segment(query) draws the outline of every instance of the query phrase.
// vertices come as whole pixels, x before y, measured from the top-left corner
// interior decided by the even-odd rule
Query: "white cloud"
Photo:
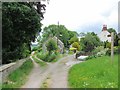
[[[118,1],[120,0],[50,0],[50,4],[47,7],[46,13],[45,13],[44,17],[45,17],[43,21],[44,26],[52,24],[57,24],[58,20],[60,23],[61,24],[65,25],[68,29],[73,30],[77,30],[79,28],[83,29],[82,28],[82,27],[88,24],[96,23],[100,22],[104,24],[107,24],[109,26],[113,26],[114,29],[114,25],[117,24],[118,14]]]

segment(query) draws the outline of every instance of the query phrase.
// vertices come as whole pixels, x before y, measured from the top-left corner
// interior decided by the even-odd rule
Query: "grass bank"
[[[46,63],[41,61],[36,58],[34,57],[36,56],[32,56],[32,57],[35,61],[37,63],[41,66],[43,66],[41,67],[48,65]]]
[[[11,73],[8,77],[7,82],[2,85],[2,89],[3,88],[2,90],[3,90],[6,88],[12,88],[10,89],[15,88],[19,88],[23,85],[24,85],[27,79],[27,77],[32,69],[33,68],[33,64],[31,60],[29,58],[28,60],[24,62],[22,66]]]
[[[52,63],[56,62],[61,58],[65,56],[66,56],[66,54],[54,53],[54,52],[50,54],[47,52],[45,53],[41,51],[42,52],[36,52],[36,54],[35,54],[37,58],[38,58],[46,62],[54,62]]]
[[[112,65],[110,61],[112,59],[108,56],[104,56],[96,58],[94,58],[85,62],[83,62],[79,64],[74,65],[69,71],[68,79],[69,85],[70,87],[77,88],[117,88],[118,86],[118,55],[115,55],[114,57],[114,61]]]

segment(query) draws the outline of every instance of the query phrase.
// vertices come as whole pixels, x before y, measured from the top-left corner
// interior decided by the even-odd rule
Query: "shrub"
[[[47,52],[45,53],[41,52],[37,54],[37,57],[44,61],[45,61],[49,60],[47,59],[49,55],[49,53]]]
[[[69,51],[68,55],[69,54],[74,54],[74,52],[73,51]]]
[[[33,47],[32,51],[36,51],[37,49],[37,47]]]
[[[118,54],[118,47],[114,47],[114,54]],[[111,49],[108,49],[106,53],[106,55],[109,55],[110,57],[111,53]]]
[[[46,44],[47,50],[50,52],[56,50],[57,50],[57,43],[52,39],[50,39]]]
[[[95,54],[103,50],[104,50],[104,46],[99,46],[95,48],[92,52],[94,54]]]
[[[111,49],[108,49],[106,53],[106,55],[110,56],[111,54]]]
[[[110,48],[109,49],[111,48],[111,44],[112,43],[108,42],[107,41],[106,48]]]
[[[114,47],[114,54],[118,54],[118,47]]]
[[[55,60],[57,55],[53,53],[54,54],[52,54],[47,58],[48,60],[46,61],[50,62],[54,60]]]
[[[80,46],[78,42],[74,42],[72,45],[72,47],[77,48],[78,51],[80,51]]]
[[[90,33],[88,33],[85,35],[86,36],[80,39],[80,43],[82,47],[82,50],[86,52],[90,52],[94,50],[94,48],[101,45],[100,39],[99,39],[97,35],[94,35]]]

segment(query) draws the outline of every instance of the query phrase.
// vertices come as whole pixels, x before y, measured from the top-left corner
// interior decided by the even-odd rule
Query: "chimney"
[[[107,31],[107,25],[103,25],[103,27],[102,31]]]

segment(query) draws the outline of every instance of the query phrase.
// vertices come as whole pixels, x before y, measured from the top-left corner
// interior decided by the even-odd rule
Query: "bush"
[[[103,50],[104,50],[104,46],[99,46],[95,48],[92,52],[94,54],[95,54]]]
[[[90,52],[94,50],[94,48],[101,45],[101,44],[100,40],[97,35],[94,35],[90,33],[88,33],[84,36],[86,37],[81,38],[80,43],[82,47],[82,50],[86,52]]]
[[[69,51],[68,55],[69,54],[74,54],[74,52],[73,51]]]
[[[110,56],[111,54],[111,49],[108,49],[106,53],[106,55]]]
[[[107,41],[106,48],[110,48],[109,49],[111,48],[111,44],[112,43],[108,42]]]
[[[114,54],[118,54],[118,47],[114,47]],[[106,53],[106,55],[110,56],[111,54],[111,49],[108,49]]]
[[[52,54],[47,58],[48,60],[46,61],[50,62],[54,60],[55,60],[57,55],[56,54]]]
[[[37,47],[33,47],[32,51],[37,51],[38,48]]]
[[[80,51],[80,46],[78,42],[74,42],[72,45],[72,47],[77,48],[78,51]]]
[[[56,50],[57,50],[57,43],[52,39],[50,39],[46,44],[47,50],[50,52]]]
[[[89,56],[85,59],[87,60],[98,57],[96,55],[92,55],[90,56]]]
[[[114,47],[114,54],[118,54],[118,47]]]
[[[44,61],[47,61],[49,56],[49,53],[47,52],[45,53],[41,52],[37,54],[37,57]]]

